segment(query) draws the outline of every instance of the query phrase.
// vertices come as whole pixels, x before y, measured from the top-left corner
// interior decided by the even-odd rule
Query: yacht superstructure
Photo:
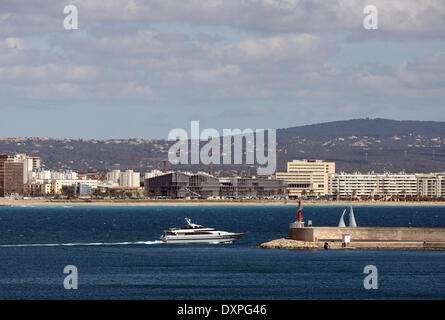
[[[185,218],[187,226],[183,228],[170,228],[164,231],[164,234],[160,238],[161,241],[168,243],[186,244],[199,243],[203,244],[208,243],[231,243],[243,236],[246,233],[236,233],[224,231],[220,231],[213,228],[209,228],[193,223],[190,218]]]

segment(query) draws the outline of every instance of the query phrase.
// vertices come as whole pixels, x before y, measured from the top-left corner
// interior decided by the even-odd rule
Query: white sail
[[[357,223],[356,223],[354,215],[352,206],[350,207],[349,220],[349,226],[352,227],[357,227]]]
[[[338,227],[346,227],[344,220],[344,215],[346,211],[346,210],[345,208],[342,214],[339,222]]]

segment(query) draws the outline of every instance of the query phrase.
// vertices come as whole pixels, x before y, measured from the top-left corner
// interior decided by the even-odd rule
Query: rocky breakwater
[[[285,238],[279,238],[281,239],[276,239],[271,241],[260,244],[259,248],[280,249],[289,249],[298,250],[319,249],[319,245],[318,244],[314,242],[310,242],[294,240]]]
[[[368,250],[445,250],[445,242],[424,242],[416,241],[412,242],[402,241],[368,241],[352,242],[345,245],[341,242],[337,241],[317,242],[310,242],[283,238],[278,239],[263,243],[258,248],[278,249],[299,250],[330,249],[328,250],[349,250],[353,249]]]

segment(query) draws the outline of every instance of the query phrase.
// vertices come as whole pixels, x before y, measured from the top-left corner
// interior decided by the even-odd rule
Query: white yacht
[[[164,231],[164,234],[160,238],[160,240],[166,243],[185,244],[190,244],[195,243],[204,244],[227,243],[231,243],[243,236],[246,233],[235,233],[217,230],[213,228],[209,228],[196,224],[192,223],[189,218],[185,218],[187,226],[183,228],[170,228]]]

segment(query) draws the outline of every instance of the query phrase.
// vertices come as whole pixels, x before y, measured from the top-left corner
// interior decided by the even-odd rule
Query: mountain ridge
[[[336,121],[277,129],[277,150],[286,151],[277,153],[277,170],[284,171],[286,162],[296,159],[319,159],[336,162],[337,171],[379,171],[434,172],[445,171],[445,122],[438,121],[394,120],[379,118],[373,119],[366,118]],[[133,169],[141,172],[162,168],[162,161],[167,159],[169,146],[173,143],[163,139],[90,139],[36,138],[16,137],[18,138],[0,138],[0,153],[12,155],[16,153],[24,153],[42,158],[42,162],[47,168],[57,170],[71,169],[81,172],[102,172],[113,169]],[[214,165],[215,172],[222,174],[240,174],[247,166],[231,166]],[[191,166],[182,165],[174,167],[183,170],[209,170],[208,166],[199,165]]]
[[[370,119],[372,118],[363,118],[359,119],[355,119],[334,121],[291,127],[287,128],[277,129],[278,132],[286,131],[289,132],[302,132],[301,136],[314,135],[321,137],[320,133],[314,132],[323,128],[323,132],[331,130],[331,136],[334,132],[340,135],[350,134],[359,135],[370,135],[375,132],[377,127],[380,131],[377,136],[383,136],[407,134],[412,133],[427,135],[444,134],[445,130],[445,122],[437,121],[399,120],[395,120],[380,118]],[[343,132],[339,131],[343,128]]]

